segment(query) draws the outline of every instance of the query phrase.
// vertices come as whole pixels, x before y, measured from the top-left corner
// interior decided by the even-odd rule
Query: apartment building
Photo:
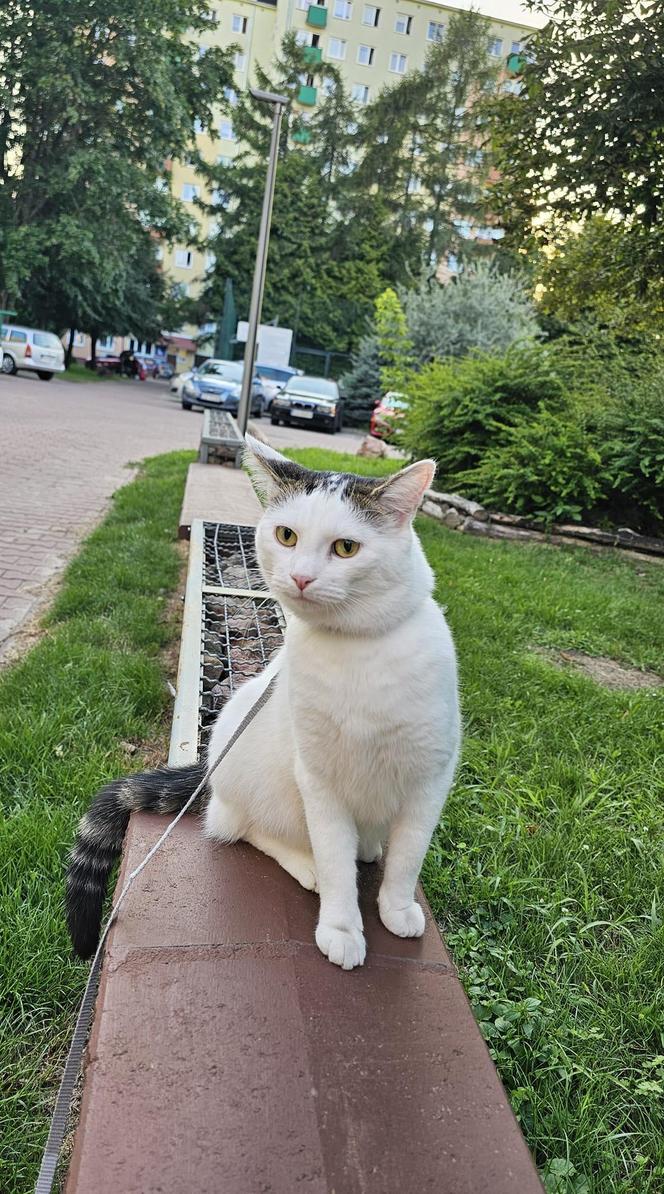
[[[201,42],[200,51],[203,55],[209,45],[239,46],[235,53],[235,90],[241,90],[254,82],[257,63],[268,70],[286,32],[294,31],[299,42],[311,48],[312,61],[328,60],[340,69],[352,96],[359,105],[369,103],[382,88],[423,65],[430,44],[443,38],[449,18],[462,7],[470,7],[462,1],[457,6],[432,0],[376,0],[371,4],[358,0],[235,0],[212,3],[209,11],[218,23]],[[522,13],[519,4],[510,0],[480,0],[480,11],[491,20],[486,52],[504,64],[510,54],[519,52],[523,42],[535,26],[535,19]],[[186,294],[195,295],[208,268],[213,264],[211,257],[183,244],[164,251],[164,268]],[[231,161],[238,149],[230,114],[225,113],[219,117],[217,141],[198,133],[199,148],[207,159]],[[210,198],[192,166],[175,162],[172,171],[173,192],[186,203]],[[318,101],[317,88],[304,80],[297,97],[300,109],[312,109]],[[210,220],[193,211],[205,235],[211,234]]]

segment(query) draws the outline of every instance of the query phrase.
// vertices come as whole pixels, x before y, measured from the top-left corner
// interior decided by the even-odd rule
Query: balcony
[[[311,139],[311,131],[305,128],[301,128],[293,134],[292,139],[295,143],[302,145],[306,145],[310,143]]]
[[[316,104],[317,96],[317,91],[316,87],[306,84],[302,84],[297,94],[297,101],[304,106],[313,106]]]
[[[526,60],[523,54],[514,52],[508,55],[506,64],[508,72],[512,75],[518,75],[522,73]]]
[[[306,20],[309,25],[318,29],[325,28],[327,23],[327,8],[321,5],[311,4],[309,7]]]
[[[316,65],[321,63],[322,59],[322,49],[317,46],[305,46],[303,49],[303,57],[305,62],[310,65]]]

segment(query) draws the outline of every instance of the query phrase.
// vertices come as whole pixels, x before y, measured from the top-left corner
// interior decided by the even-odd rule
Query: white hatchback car
[[[17,325],[3,325],[0,334],[0,344],[2,352],[1,370],[5,374],[15,374],[19,369],[36,372],[40,380],[50,381],[54,373],[65,372],[65,360],[64,349],[57,335],[50,332]]]

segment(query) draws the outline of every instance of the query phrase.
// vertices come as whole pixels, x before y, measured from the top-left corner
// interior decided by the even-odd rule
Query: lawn
[[[664,1186],[664,929],[662,925],[664,688],[610,692],[578,672],[556,666],[543,651],[572,648],[664,672],[664,567],[608,554],[475,540],[421,517],[417,525],[458,645],[466,735],[463,765],[423,871],[426,890],[549,1191],[559,1194],[660,1194]],[[0,912],[4,929],[0,957],[3,1035],[0,1068],[5,1076],[2,1194],[22,1194],[31,1187],[86,966],[72,963],[61,911],[63,862],[79,813],[103,780],[142,765],[142,748],[165,742],[169,716],[159,652],[174,636],[167,603],[179,575],[174,539],[189,452],[150,460],[139,478],[117,494],[112,512],[69,569],[43,641],[0,680],[0,783],[5,819],[0,825]],[[288,453],[313,467],[386,473],[399,465],[315,450]]]
[[[573,648],[664,673],[664,567],[606,553],[482,541],[453,532],[422,516],[416,526],[437,577],[436,596],[445,608],[458,646],[466,746],[459,777],[425,865],[424,884],[515,1109],[550,1191],[562,1194],[660,1194],[664,1187],[664,802],[664,688],[611,692],[580,673],[555,666],[541,649]],[[332,452],[288,453],[317,468],[345,467]],[[394,462],[377,461],[372,470],[386,471]]]
[[[3,1076],[0,1179],[2,1194],[23,1194],[33,1186],[48,1124],[49,1106],[55,1092],[88,966],[73,962],[62,913],[64,859],[77,822],[91,795],[109,778],[138,768],[147,756],[166,748],[170,704],[159,654],[175,633],[169,612],[168,599],[179,580],[180,560],[175,545],[184,478],[193,453],[175,453],[148,461],[139,477],[116,494],[111,512],[68,569],[44,638],[18,665],[0,675],[0,912],[2,927],[0,950],[0,1072]]]

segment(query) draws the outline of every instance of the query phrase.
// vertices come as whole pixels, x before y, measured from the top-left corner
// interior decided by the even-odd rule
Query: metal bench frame
[[[199,458],[202,463],[210,463],[211,459],[232,460],[236,468],[241,467],[244,442],[235,419],[228,411],[209,409],[204,410],[204,419],[199,451]]]

